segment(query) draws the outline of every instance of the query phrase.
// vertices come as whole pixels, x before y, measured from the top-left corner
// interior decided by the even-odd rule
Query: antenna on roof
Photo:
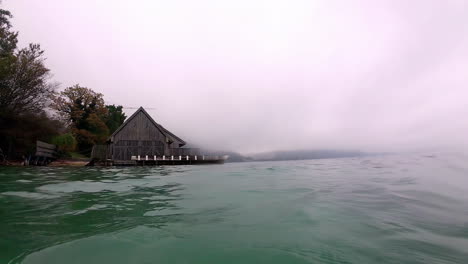
[[[125,106],[122,107],[125,109],[139,109],[140,107]],[[144,109],[149,110],[156,110],[156,108],[143,107]]]

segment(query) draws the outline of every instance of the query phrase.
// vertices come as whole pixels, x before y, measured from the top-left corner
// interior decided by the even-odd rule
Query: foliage
[[[84,155],[76,152],[69,152],[71,153],[67,153],[69,154],[71,158],[75,158],[79,159],[88,158]]]
[[[12,16],[10,12],[6,10],[0,9],[0,56],[5,56],[5,55],[13,53],[17,46],[17,39],[18,33],[16,32],[11,31],[11,24],[9,20]]]
[[[26,48],[15,51],[6,52],[12,46],[14,41],[2,39],[0,42],[1,52],[0,63],[0,116],[12,114],[16,115],[21,114],[40,111],[44,109],[50,101],[51,96],[54,92],[55,86],[47,81],[50,78],[49,69],[44,66],[44,53],[38,44],[31,44]],[[11,35],[6,37],[13,37]],[[4,45],[5,49],[1,46]]]
[[[85,87],[82,87],[78,84],[67,88],[54,98],[54,108],[68,121],[77,129],[88,128],[87,118],[92,114],[96,114],[99,116],[105,116],[107,113],[107,109],[104,104],[103,95]]]
[[[109,130],[109,133],[112,134],[118,128],[122,125],[126,118],[126,116],[124,112],[123,111],[123,106],[107,105],[106,106],[108,113],[105,119],[105,122]]]
[[[77,85],[68,88],[57,94],[54,85],[49,82],[50,72],[45,65],[44,52],[38,44],[31,44],[27,47],[21,49],[17,47],[19,33],[12,31],[10,20],[12,16],[9,11],[0,9],[0,149],[10,157],[16,157],[33,152],[36,140],[51,142],[58,145],[62,152],[70,152],[77,148],[80,153],[89,153],[94,144],[101,144],[105,142],[111,132],[113,132],[122,124],[126,117],[121,106],[105,105],[103,95],[88,88]],[[50,110],[50,106],[58,112],[61,120],[56,120],[47,114]]]
[[[39,113],[30,113],[17,116],[8,116],[0,119],[0,146],[9,158],[19,158],[23,155],[32,154],[35,149],[36,140],[41,140],[49,143],[52,137],[59,134],[63,127],[63,125],[60,121],[52,119],[43,111]]]
[[[52,138],[51,143],[57,145],[59,150],[65,152],[71,152],[75,150],[77,143],[77,142],[74,136],[70,133],[66,133],[54,137]]]
[[[11,65],[15,62],[14,52],[17,46],[17,39],[18,33],[11,31],[11,24],[9,20],[12,16],[9,11],[0,9],[0,89],[3,89],[7,85],[6,81],[8,76],[12,75],[12,69]]]
[[[104,121],[108,112],[103,99],[103,95],[85,87],[82,87],[77,84],[77,85],[67,88],[54,98],[54,107],[70,125],[72,131],[78,143],[78,148],[89,152],[94,144],[103,143],[109,134],[109,130]]]
[[[12,17],[9,11],[0,9],[0,147],[9,158],[16,158],[29,153],[33,153],[36,140],[49,141],[51,137],[60,133],[64,125],[47,115],[46,108],[50,102],[51,96],[54,92],[54,87],[48,81],[50,75],[49,70],[44,64],[44,53],[38,44],[30,44],[27,48],[17,49],[17,39],[18,33],[11,30],[11,24],[9,20]]]

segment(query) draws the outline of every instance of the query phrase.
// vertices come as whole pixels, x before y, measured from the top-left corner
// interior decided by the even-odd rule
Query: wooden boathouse
[[[154,165],[187,164],[214,163],[223,163],[227,157],[212,156],[210,157],[200,154],[200,150],[196,148],[185,148],[186,142],[156,122],[147,112],[142,106],[137,111],[126,120],[109,138],[106,145],[94,145],[91,156],[95,163],[109,165]]]

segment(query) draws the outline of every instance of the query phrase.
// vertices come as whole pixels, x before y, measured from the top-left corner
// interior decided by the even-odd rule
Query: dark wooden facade
[[[152,117],[141,107],[131,116],[110,136],[106,150],[96,148],[96,153],[100,152],[99,156],[102,158],[105,151],[106,158],[116,161],[121,160],[131,160],[133,156],[148,157],[160,156],[164,155],[168,156],[175,155],[197,155],[198,149],[181,148],[187,143],[154,121]]]

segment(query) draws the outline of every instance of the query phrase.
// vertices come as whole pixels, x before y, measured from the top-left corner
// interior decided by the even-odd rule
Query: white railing
[[[204,160],[208,161],[213,160],[219,160],[224,159],[225,161],[228,157],[229,156],[209,155],[187,155],[181,156],[183,155],[175,156],[174,155],[170,156],[170,161],[180,161],[184,160],[186,161],[195,160],[193,161]],[[166,156],[165,155],[159,156],[155,155],[151,156],[145,155],[143,158],[140,154],[136,156],[131,156],[131,160],[138,161],[156,161],[160,160],[164,161],[168,160]]]

